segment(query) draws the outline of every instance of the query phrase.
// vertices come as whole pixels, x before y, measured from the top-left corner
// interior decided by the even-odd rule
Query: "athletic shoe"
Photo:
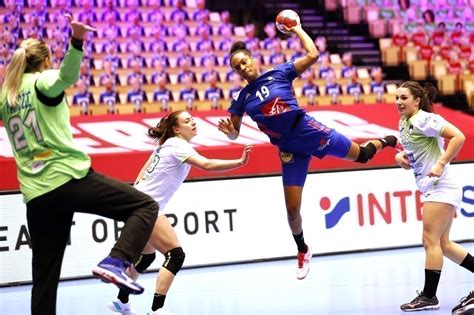
[[[474,315],[474,290],[467,295],[467,296],[462,298],[459,303],[459,304],[455,306],[452,310],[452,314],[455,315]]]
[[[297,255],[297,266],[296,275],[297,279],[301,280],[305,278],[309,272],[310,267],[310,263],[312,256],[312,252],[310,247],[308,246],[307,252],[302,254],[300,251]]]
[[[148,313],[146,314],[149,315],[174,315],[174,313],[172,313],[161,308],[155,311],[152,311],[152,310]]]
[[[108,256],[100,262],[97,266],[93,268],[92,272],[95,277],[107,283],[113,283],[119,288],[125,291],[130,294],[140,294],[144,292],[144,288],[142,287],[126,274],[126,269],[131,265],[130,263],[114,257]]]
[[[111,311],[119,313],[123,315],[135,315],[136,313],[133,308],[132,308],[130,303],[123,303],[118,299],[114,299],[116,300],[111,301],[107,306]]]
[[[440,308],[440,305],[438,300],[436,296],[432,298],[426,297],[421,291],[420,293],[417,291],[418,296],[413,299],[410,303],[406,303],[400,306],[401,310],[408,312],[426,310],[436,310]]]

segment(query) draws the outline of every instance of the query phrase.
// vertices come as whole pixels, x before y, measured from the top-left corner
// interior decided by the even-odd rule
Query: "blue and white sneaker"
[[[108,256],[100,262],[97,266],[93,268],[92,272],[95,277],[107,283],[113,283],[119,288],[124,290],[130,294],[140,294],[144,292],[144,288],[142,287],[126,274],[126,269],[131,265],[130,263],[114,257]]]
[[[135,315],[136,313],[134,309],[132,308],[130,303],[123,303],[118,299],[114,299],[116,300],[111,301],[107,306],[111,311],[119,313],[123,315]]]

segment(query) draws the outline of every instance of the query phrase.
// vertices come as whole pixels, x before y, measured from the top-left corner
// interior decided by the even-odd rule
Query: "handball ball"
[[[300,24],[300,19],[298,15],[295,11],[291,10],[282,10],[277,16],[275,22],[275,24],[278,30],[283,33],[287,35],[291,34],[291,32],[288,32],[285,28],[285,26],[289,28],[293,27]]]

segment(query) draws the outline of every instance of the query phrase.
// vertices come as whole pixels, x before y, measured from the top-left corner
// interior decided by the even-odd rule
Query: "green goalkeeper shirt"
[[[13,107],[8,104],[5,90],[0,94],[0,118],[4,123],[16,163],[20,189],[26,203],[59,187],[74,178],[79,179],[85,177],[91,165],[89,156],[74,146],[73,142],[68,105],[63,91],[77,81],[83,52],[70,44],[66,54],[59,70],[47,70],[35,73],[27,73],[23,75],[18,97],[17,105]]]

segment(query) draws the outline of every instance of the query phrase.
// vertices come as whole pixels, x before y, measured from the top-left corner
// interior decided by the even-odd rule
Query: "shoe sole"
[[[123,315],[136,315],[136,313],[135,312],[125,311],[118,310],[113,303],[115,302],[110,302],[112,303],[107,304],[107,307],[113,312],[119,313]]]
[[[136,286],[124,281],[123,279],[117,276],[113,273],[106,269],[97,266],[92,269],[93,277],[97,278],[106,283],[111,283],[117,286],[118,288],[123,290],[130,294],[138,295],[143,293],[144,289]]]
[[[416,309],[402,309],[402,311],[407,312],[413,312],[429,310],[436,310],[440,309],[440,304],[439,304],[432,306],[428,306]]]
[[[452,315],[474,315],[474,305],[468,305],[463,308],[459,309],[455,312],[452,313]]]

